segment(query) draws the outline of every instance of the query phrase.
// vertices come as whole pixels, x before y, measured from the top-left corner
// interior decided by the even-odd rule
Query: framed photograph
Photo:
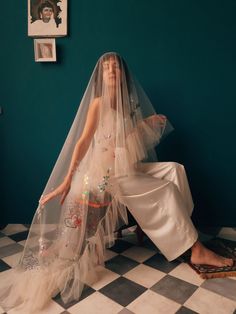
[[[39,37],[52,37],[67,36],[67,0],[28,0],[28,36]]]
[[[55,62],[56,60],[56,51],[55,38],[44,38],[42,39],[34,39],[34,45],[35,61],[38,62]]]

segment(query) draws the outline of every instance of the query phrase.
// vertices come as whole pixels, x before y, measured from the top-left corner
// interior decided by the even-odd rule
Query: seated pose
[[[127,207],[133,215],[142,229],[170,262],[191,248],[191,263],[219,266],[232,265],[234,260],[217,255],[199,243],[197,232],[190,218],[193,208],[193,203],[184,167],[180,164],[173,162],[157,162],[154,147],[173,129],[165,116],[156,114],[148,98],[129,70],[123,59],[116,53],[106,53],[98,61],[88,85],[69,133],[36,210],[20,262],[12,272],[1,277],[0,296],[0,305],[7,310],[16,306],[23,307],[26,313],[34,313],[45,306],[51,297],[59,293],[65,303],[72,300],[78,300],[85,284],[88,285],[96,279],[96,266],[104,263],[105,248],[113,245],[115,239],[114,232],[123,224],[127,223]]]

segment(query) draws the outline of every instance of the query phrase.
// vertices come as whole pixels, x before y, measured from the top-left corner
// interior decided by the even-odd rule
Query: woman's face
[[[49,7],[44,7],[41,14],[41,19],[44,20],[42,21],[46,23],[49,22],[53,14],[53,9]]]
[[[116,57],[110,57],[110,58],[102,62],[103,78],[105,84],[110,87],[115,87],[117,81],[120,77],[120,66],[119,62]]]

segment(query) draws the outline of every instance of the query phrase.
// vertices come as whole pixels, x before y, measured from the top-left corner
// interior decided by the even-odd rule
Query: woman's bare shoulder
[[[97,97],[93,99],[90,105],[90,111],[95,111],[99,110],[101,102],[101,97]]]

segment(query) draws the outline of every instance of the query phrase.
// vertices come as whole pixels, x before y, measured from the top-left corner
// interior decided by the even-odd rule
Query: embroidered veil
[[[147,96],[137,81],[133,76],[121,56],[112,52],[104,55],[99,59],[93,72],[66,140],[44,190],[43,195],[50,193],[62,182],[67,173],[73,152],[77,142],[81,138],[91,106],[97,106],[96,115],[94,119],[94,133],[91,139],[83,142],[85,152],[83,157],[78,163],[73,175],[69,192],[61,205],[59,196],[54,197],[43,206],[39,205],[33,218],[29,233],[19,264],[1,277],[0,298],[0,304],[6,311],[17,306],[23,307],[26,313],[35,313],[45,305],[51,298],[59,293],[65,303],[74,300],[78,300],[85,286],[96,280],[96,266],[104,263],[104,256],[105,248],[110,247],[114,244],[116,230],[123,224],[127,223],[127,209],[119,200],[119,178],[123,176],[132,176],[136,171],[136,164],[143,160],[156,158],[154,148],[159,142],[162,137],[170,132],[172,127],[164,116],[156,114]]]

